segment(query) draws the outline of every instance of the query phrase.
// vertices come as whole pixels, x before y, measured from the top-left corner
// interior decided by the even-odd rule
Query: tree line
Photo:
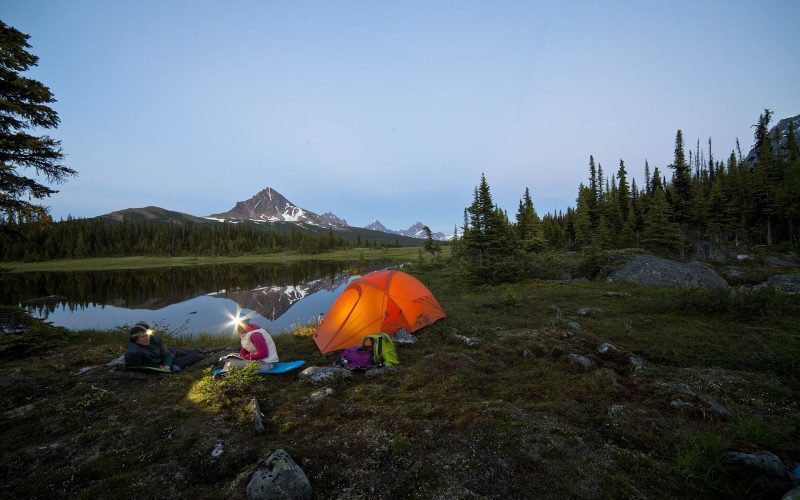
[[[272,231],[245,224],[222,223],[211,224],[123,221],[111,222],[101,218],[75,219],[70,217],[64,221],[47,224],[36,222],[8,225],[7,237],[0,239],[0,259],[4,261],[35,261],[70,258],[109,257],[139,255],[171,257],[176,256],[232,256],[250,254],[264,254],[292,250],[307,254],[314,254],[338,248],[348,248],[353,245],[330,230],[318,236],[293,227],[287,232]]]
[[[590,155],[588,183],[579,185],[575,208],[538,218],[528,188],[523,192],[514,221],[493,200],[484,174],[474,192],[472,204],[465,209],[461,239],[454,243],[455,255],[467,263],[473,274],[488,280],[506,280],[518,270],[520,258],[545,250],[592,251],[628,248],[641,248],[663,256],[685,258],[690,254],[695,243],[704,242],[717,249],[747,245],[781,245],[794,249],[800,242],[800,151],[795,123],[791,120],[783,137],[776,126],[773,133],[768,132],[773,111],[764,110],[755,126],[754,154],[750,160],[743,158],[739,146],[724,160],[714,159],[709,138],[707,158],[698,141],[697,150],[687,153],[682,131],[676,133],[673,162],[668,166],[671,176],[645,162],[643,185],[629,176],[624,160],[620,160],[617,170],[608,174]]]

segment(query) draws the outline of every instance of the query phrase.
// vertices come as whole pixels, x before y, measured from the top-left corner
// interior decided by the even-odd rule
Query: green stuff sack
[[[376,366],[394,366],[399,365],[399,359],[391,339],[387,334],[378,332],[362,338],[361,347],[371,347],[373,355],[373,364]]]

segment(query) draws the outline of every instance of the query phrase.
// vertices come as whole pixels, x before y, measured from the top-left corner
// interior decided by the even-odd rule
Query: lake
[[[347,284],[364,273],[392,266],[391,262],[370,263],[366,269],[354,270],[355,263],[321,261],[305,261],[288,264],[235,264],[108,271],[7,273],[1,276],[0,304],[19,305],[35,316],[72,330],[126,328],[142,320],[176,337],[187,337],[202,333],[227,336],[232,333],[228,315],[236,314],[238,308],[254,322],[277,334],[290,330],[293,325],[318,322]]]

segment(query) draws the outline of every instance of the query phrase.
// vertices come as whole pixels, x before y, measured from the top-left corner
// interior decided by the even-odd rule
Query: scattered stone
[[[725,275],[726,275],[728,279],[734,280],[738,280],[743,278],[744,277],[744,273],[740,270],[735,268],[729,268],[725,270]]]
[[[678,384],[667,389],[666,392],[682,395],[697,401],[701,404],[710,412],[719,419],[728,419],[731,415],[730,411],[725,407],[712,398],[701,395],[692,390],[690,387],[684,384]],[[679,399],[673,401],[670,405],[677,406],[674,401],[683,401]],[[690,404],[684,402],[685,404],[679,406],[687,406]]]
[[[720,275],[700,262],[683,263],[650,255],[636,255],[624,267],[612,273],[608,280],[617,282],[631,281],[640,285],[690,288],[697,287],[705,287],[728,288],[728,283]]]
[[[575,334],[579,334],[582,332],[582,328],[580,324],[576,322],[568,322],[566,325],[567,330]]]
[[[701,396],[700,400],[707,408],[713,414],[717,417],[724,420],[730,418],[731,414],[729,410],[725,407],[717,402],[713,399],[709,398],[702,398]]]
[[[751,259],[751,257],[749,255],[745,254],[737,254],[736,257],[737,261],[746,261]]]
[[[628,362],[633,368],[634,373],[637,374],[643,372],[645,369],[645,363],[642,357],[635,356],[631,356],[628,358]]]
[[[97,367],[95,366],[90,366],[79,369],[79,371],[74,374],[76,375],[80,375],[89,371],[90,371]]]
[[[768,277],[768,281],[764,284],[781,292],[788,293],[800,293],[800,274],[786,274],[784,275],[773,275]]]
[[[453,333],[454,337],[468,346],[476,346],[480,344],[480,340],[476,338],[463,336],[463,335]]]
[[[413,344],[417,342],[417,337],[406,330],[401,328],[396,331],[392,339],[395,344]]]
[[[396,366],[387,366],[382,367],[374,368],[367,370],[365,374],[366,378],[371,378],[395,373],[399,370]]]
[[[764,263],[768,265],[780,267],[796,267],[800,266],[800,262],[796,259],[792,257],[781,258],[773,256],[769,256],[764,259]]]
[[[631,297],[630,293],[625,292],[613,291],[607,291],[603,293],[603,296],[610,297],[616,297],[620,298]]]
[[[594,314],[598,312],[598,309],[590,307],[584,307],[586,308],[581,308],[577,311],[579,315],[584,316],[589,316]]]
[[[597,352],[601,355],[610,355],[621,352],[617,347],[612,344],[608,343],[603,343],[598,347]]]
[[[348,379],[352,377],[352,375],[347,369],[340,367],[320,367],[315,366],[304,369],[299,375],[300,378],[307,379],[313,384],[317,384],[331,382],[342,379]]]
[[[309,397],[313,401],[318,401],[323,399],[328,396],[332,395],[335,391],[331,388],[323,388],[325,389],[320,389],[311,393]]]
[[[218,441],[211,452],[211,457],[216,458],[217,458],[222,455],[224,451],[224,447],[222,442]]]
[[[574,364],[578,364],[584,368],[588,368],[592,366],[592,361],[586,357],[574,353],[570,353],[567,357],[569,361]]]
[[[765,474],[773,476],[785,476],[785,467],[781,459],[771,452],[762,450],[751,453],[730,451],[723,454],[723,460],[742,471],[741,469],[745,469],[759,474]]]
[[[248,500],[273,499],[287,499],[306,500],[311,498],[313,490],[308,479],[303,471],[291,457],[288,453],[280,448],[260,461],[247,486],[246,492]]]
[[[670,406],[671,406],[675,408],[681,409],[692,406],[691,405],[691,404],[684,401],[680,399],[675,399],[670,402]]]
[[[614,404],[609,407],[608,410],[607,414],[610,419],[617,419],[621,414],[623,410],[623,405],[619,404]]]

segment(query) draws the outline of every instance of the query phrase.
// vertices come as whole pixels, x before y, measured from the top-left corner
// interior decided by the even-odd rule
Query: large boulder
[[[773,275],[768,277],[768,280],[765,285],[773,288],[781,292],[788,293],[800,293],[800,274],[787,274],[783,275]]]
[[[684,263],[649,255],[636,255],[624,267],[611,274],[607,281],[631,281],[640,285],[690,288],[697,287],[711,287],[728,288],[728,283],[718,274],[699,262]]]
[[[312,495],[312,488],[308,479],[304,472],[285,450],[279,449],[264,458],[258,465],[247,486],[247,496],[248,500],[263,499],[310,499]]]

